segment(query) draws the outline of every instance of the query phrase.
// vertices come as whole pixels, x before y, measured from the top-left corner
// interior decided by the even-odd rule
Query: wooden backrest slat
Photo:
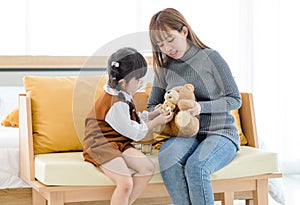
[[[258,141],[256,124],[254,108],[253,97],[251,93],[241,93],[242,99],[242,105],[240,109],[239,108],[239,113],[241,122],[241,126],[244,134],[246,137],[248,142],[248,146],[254,147],[258,148]]]

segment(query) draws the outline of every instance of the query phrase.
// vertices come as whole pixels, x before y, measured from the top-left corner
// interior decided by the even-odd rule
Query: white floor
[[[300,197],[300,175],[287,175],[283,177],[283,181],[285,192],[285,205],[299,205],[299,198],[297,197]]]
[[[283,205],[299,205],[299,201],[298,196],[300,197],[300,175],[284,175],[282,179],[279,179],[277,185],[279,185],[279,189],[276,190],[282,190],[285,201],[285,204]],[[276,202],[269,194],[269,205],[281,205],[281,204]],[[237,200],[238,201],[235,201],[234,205],[245,205],[245,203],[246,202]],[[215,205],[221,205],[221,202],[215,202]]]

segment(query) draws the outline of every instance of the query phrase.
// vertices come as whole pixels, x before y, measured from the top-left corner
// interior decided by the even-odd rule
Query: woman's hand
[[[191,113],[192,116],[194,116],[200,115],[201,110],[201,106],[200,103],[195,103],[195,106],[192,108],[187,110]]]

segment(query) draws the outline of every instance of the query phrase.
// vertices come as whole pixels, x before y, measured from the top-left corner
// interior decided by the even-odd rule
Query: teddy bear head
[[[194,92],[194,86],[191,84],[185,84],[185,85],[173,87],[171,90],[167,91],[165,95],[165,99],[164,103],[158,105],[163,108],[169,104],[174,104],[176,109],[173,111],[173,119],[164,126],[159,126],[153,130],[155,132],[167,136],[173,136],[192,137],[196,135],[199,129],[199,120],[196,116],[192,116],[188,110],[194,108],[197,104]]]
[[[186,84],[182,86],[178,86],[174,87],[170,90],[166,92],[165,96],[165,100],[177,103],[179,100],[184,99],[188,99],[195,100],[194,90],[194,86],[191,84]]]
[[[179,94],[176,90],[172,89],[168,91],[167,91],[164,96],[165,101],[169,102],[173,104],[177,104],[177,103],[179,99]]]
[[[171,103],[173,102],[165,101],[163,105],[162,104],[162,109],[167,112],[172,111],[174,111],[176,107],[176,104]]]

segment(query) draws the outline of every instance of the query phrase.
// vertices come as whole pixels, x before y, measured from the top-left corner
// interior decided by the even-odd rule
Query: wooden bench
[[[114,189],[114,185],[105,186],[101,185],[97,186],[85,185],[75,186],[77,185],[50,185],[44,184],[36,178],[35,167],[35,152],[33,142],[33,128],[31,99],[29,95],[25,94],[21,94],[19,98],[20,150],[20,177],[32,187],[32,191],[26,191],[26,193],[32,193],[32,205],[61,205],[65,203],[78,204],[108,204]],[[257,205],[268,205],[268,179],[271,178],[281,177],[281,173],[277,172],[276,168],[271,169],[274,171],[264,171],[264,161],[260,159],[254,164],[242,162],[247,169],[253,169],[257,174],[242,176],[239,172],[237,176],[221,176],[227,169],[233,172],[239,165],[239,161],[234,161],[216,173],[212,174],[212,182],[216,201],[221,200],[223,205],[233,205],[233,199],[246,200],[246,205],[254,204]],[[14,62],[13,67],[29,68],[27,67],[38,68],[76,68],[81,69],[83,65],[87,61],[88,57],[32,57],[20,58],[7,62]],[[242,93],[243,104],[239,111],[242,129],[247,139],[248,143],[245,147],[256,153],[259,152],[264,153],[258,149],[258,144],[253,99],[251,93]],[[150,183],[143,194],[139,198],[135,204],[148,205],[161,204],[168,204],[172,203],[167,191],[162,181],[157,181],[154,183]],[[136,98],[140,107],[145,109],[146,101],[148,96],[143,93],[137,93]],[[250,157],[256,157],[248,153],[243,153],[243,148],[235,159],[239,160],[240,155],[246,155],[245,158]],[[94,64],[101,67],[106,67],[106,58]],[[276,159],[273,158],[273,167],[277,166]],[[274,157],[274,153],[266,153]],[[89,64],[88,66],[95,67]]]
[[[97,201],[101,204],[108,204],[113,191],[115,187],[113,185],[109,186],[64,186],[46,185],[38,181],[35,177],[35,159],[33,147],[33,139],[31,104],[30,97],[22,93],[19,98],[20,120],[20,175],[22,179],[32,186],[32,204],[37,205],[60,205],[71,202]],[[257,175],[241,177],[236,178],[233,176],[229,178],[212,180],[215,196],[215,200],[221,200],[223,205],[233,205],[233,199],[245,199],[247,205],[253,204],[258,205],[264,205],[268,204],[268,178],[282,177],[280,173],[266,173]],[[249,147],[258,148],[258,142],[255,122],[254,107],[251,93],[242,93],[243,104],[239,111],[241,122],[243,132],[247,138]],[[135,204],[163,204],[172,203],[163,182],[149,184],[145,191],[136,202]]]

